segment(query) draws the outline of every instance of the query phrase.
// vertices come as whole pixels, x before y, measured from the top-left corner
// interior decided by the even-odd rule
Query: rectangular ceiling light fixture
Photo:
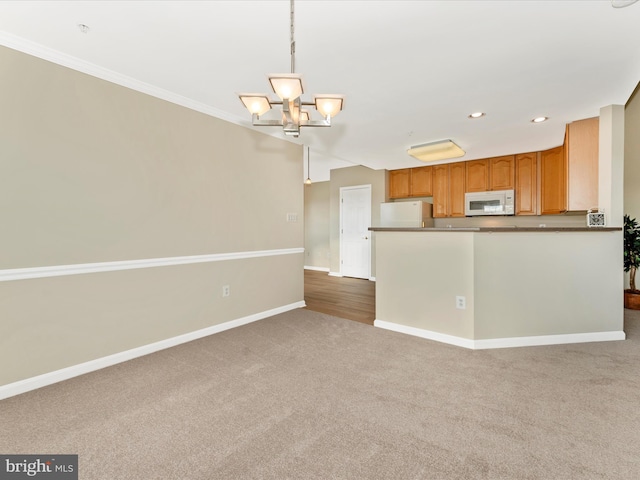
[[[466,154],[464,150],[463,150],[451,140],[443,140],[435,142],[413,146],[407,150],[408,154],[422,161],[428,162],[460,157]]]

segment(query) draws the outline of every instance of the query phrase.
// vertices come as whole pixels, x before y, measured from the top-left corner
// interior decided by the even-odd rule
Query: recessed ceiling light
[[[84,24],[78,24],[78,27],[82,34],[83,33],[88,33],[90,27]]]
[[[548,120],[548,117],[544,116],[539,116],[541,117],[537,117],[531,120],[532,123],[540,123],[544,122]]]
[[[486,115],[484,112],[476,112],[469,115],[468,116],[469,118],[473,118],[473,119],[482,117]]]

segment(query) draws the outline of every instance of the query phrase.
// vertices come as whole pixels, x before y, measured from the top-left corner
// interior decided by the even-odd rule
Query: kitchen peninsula
[[[590,228],[568,227],[539,228],[493,227],[461,228],[392,228],[372,227],[376,240],[376,326],[472,349],[603,341],[624,339],[623,319],[622,228]]]

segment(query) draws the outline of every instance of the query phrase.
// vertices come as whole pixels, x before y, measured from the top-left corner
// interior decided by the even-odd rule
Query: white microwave
[[[465,216],[492,215],[514,215],[514,190],[500,190],[496,191],[474,192],[465,193]]]

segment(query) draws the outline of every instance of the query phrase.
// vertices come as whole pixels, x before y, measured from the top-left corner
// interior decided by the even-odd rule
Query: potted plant
[[[635,218],[631,219],[628,215],[624,215],[624,271],[630,273],[630,288],[624,291],[624,304],[625,308],[636,309],[640,309],[640,291],[636,289],[635,280],[637,270],[640,266],[640,227]]]

